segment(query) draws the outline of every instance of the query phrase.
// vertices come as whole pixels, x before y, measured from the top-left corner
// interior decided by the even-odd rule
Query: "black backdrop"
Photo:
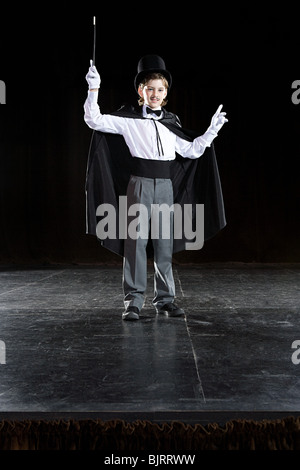
[[[97,41],[96,64],[102,78],[100,102],[102,112],[114,111],[125,101],[136,99],[133,83],[138,60],[143,55],[152,53],[161,54],[173,76],[173,84],[167,108],[179,115],[184,126],[205,131],[215,110],[222,102],[229,119],[215,143],[224,196],[228,226],[199,251],[179,253],[175,258],[180,262],[214,262],[218,261],[265,262],[299,262],[299,178],[298,173],[300,106],[292,103],[292,82],[299,77],[298,53],[300,40],[296,14],[279,6],[263,12],[249,6],[234,7],[212,5],[208,8],[194,2],[175,5],[164,2],[145,4],[112,4],[97,2],[93,8],[88,3],[74,4],[61,2],[57,6],[52,3],[38,8],[27,3],[22,11],[17,6],[13,12],[7,5],[1,16],[1,50],[0,79],[6,82],[7,103],[0,106],[0,258],[1,264],[18,263],[94,263],[119,261],[117,257],[104,250],[94,238],[85,234],[85,171],[91,131],[83,121],[83,104],[88,90],[85,78],[92,53],[93,30],[92,17],[97,16]]]

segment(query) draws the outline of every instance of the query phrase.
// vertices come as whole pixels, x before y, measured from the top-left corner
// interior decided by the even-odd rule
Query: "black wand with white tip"
[[[93,65],[95,65],[96,46],[96,18],[94,15],[93,20],[93,34],[94,32],[93,37]]]

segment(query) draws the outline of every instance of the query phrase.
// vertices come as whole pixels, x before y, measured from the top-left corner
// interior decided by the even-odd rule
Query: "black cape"
[[[105,203],[113,205],[118,219],[118,210],[119,196],[126,195],[127,188],[133,163],[133,159],[122,135],[103,133],[99,131],[93,131],[89,152],[86,177],[86,232],[98,237],[96,230],[99,219],[96,215],[97,206]],[[226,224],[222,191],[218,168],[213,143],[200,158],[194,159],[184,158],[177,154],[172,164],[171,175],[174,194],[174,203],[185,204],[204,204],[204,240],[207,240],[217,234]],[[187,141],[191,141],[199,135],[193,131],[182,128],[178,118],[175,114],[169,112],[164,109],[160,123],[165,125],[169,130]],[[126,105],[111,115],[136,119],[144,119],[141,113],[141,108],[137,109],[130,105]],[[107,238],[100,241],[103,246],[113,252],[123,256],[124,240]],[[185,245],[187,241],[183,236],[182,240],[174,239],[173,253],[185,250]],[[153,254],[152,243],[150,239],[146,250],[150,258]]]

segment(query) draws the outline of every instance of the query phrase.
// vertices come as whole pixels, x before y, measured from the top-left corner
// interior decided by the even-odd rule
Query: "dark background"
[[[264,12],[247,5],[238,8],[214,5],[205,8],[197,2],[177,4],[163,2],[124,4],[95,3],[93,8],[87,2],[75,5],[62,2],[56,6],[52,3],[42,7],[26,5],[22,11],[17,6],[13,12],[7,7],[1,16],[0,49],[0,79],[5,81],[7,89],[7,104],[0,107],[0,264],[6,264],[118,262],[120,258],[103,249],[95,238],[85,234],[85,172],[91,132],[83,121],[83,106],[87,91],[86,75],[92,55],[93,34],[92,17],[97,16],[97,40],[96,63],[102,79],[99,102],[103,113],[113,111],[125,101],[137,99],[132,83],[140,56],[154,53],[162,56],[173,76],[173,84],[167,108],[180,116],[183,126],[204,132],[219,104],[223,104],[229,119],[215,142],[215,146],[223,189],[227,221],[227,227],[199,251],[184,252],[174,256],[178,262],[299,262],[299,178],[298,174],[300,107],[292,103],[292,82],[299,78],[299,50],[300,42],[296,12],[278,6]]]

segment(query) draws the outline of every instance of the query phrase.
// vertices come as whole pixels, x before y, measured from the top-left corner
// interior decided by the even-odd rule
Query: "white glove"
[[[224,116],[226,116],[226,112],[221,112],[223,105],[220,105],[217,110],[215,114],[213,115],[210,126],[202,137],[207,143],[209,146],[211,143],[218,134],[219,131],[222,127],[229,120]]]
[[[101,87],[100,86],[101,81],[100,76],[96,68],[93,64],[93,62],[94,61],[90,60],[90,67],[88,72],[85,78],[86,78],[87,81],[89,86],[89,90],[93,89],[97,89]]]

